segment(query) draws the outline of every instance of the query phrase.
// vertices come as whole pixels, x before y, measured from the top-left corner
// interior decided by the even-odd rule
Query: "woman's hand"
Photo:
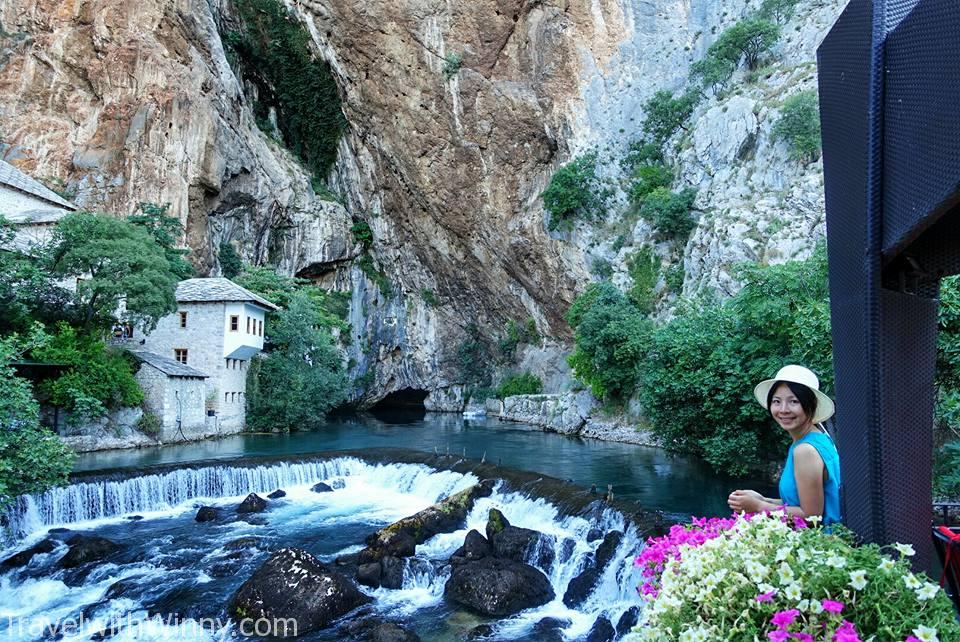
[[[733,511],[753,513],[759,512],[765,508],[766,500],[760,493],[752,490],[735,490],[728,496],[728,504]]]

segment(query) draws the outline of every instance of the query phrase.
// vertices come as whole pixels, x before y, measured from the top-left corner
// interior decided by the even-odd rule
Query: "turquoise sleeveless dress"
[[[779,484],[780,497],[785,505],[800,506],[799,494],[794,472],[794,462],[793,455],[794,449],[798,444],[805,443],[812,445],[817,451],[824,463],[828,476],[824,484],[824,504],[823,525],[841,522],[840,497],[840,487],[841,483],[839,455],[833,441],[827,434],[816,432],[811,432],[793,444],[789,449],[784,469]]]

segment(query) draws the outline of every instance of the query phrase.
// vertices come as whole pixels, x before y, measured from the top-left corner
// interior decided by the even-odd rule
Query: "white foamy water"
[[[82,483],[21,499],[11,521],[22,548],[44,536],[49,528],[134,530],[139,553],[137,563],[103,564],[81,580],[51,565],[67,548],[36,558],[25,574],[14,571],[0,576],[0,635],[11,640],[37,640],[36,628],[86,616],[78,630],[63,628],[64,640],[83,640],[112,626],[121,628],[110,640],[226,640],[238,632],[227,622],[198,616],[169,619],[145,610],[148,602],[174,586],[210,607],[212,614],[222,613],[229,596],[215,565],[233,560],[239,575],[230,591],[256,567],[244,566],[227,543],[243,536],[262,539],[260,552],[244,553],[245,558],[288,545],[290,536],[325,538],[342,531],[372,532],[364,525],[387,524],[480,481],[475,476],[410,464],[372,465],[350,457],[321,462],[281,463],[245,468],[223,466],[177,471],[125,480]],[[443,590],[451,572],[445,561],[461,546],[470,528],[484,533],[490,508],[500,509],[512,525],[544,532],[541,547],[552,548],[552,556],[532,550],[528,564],[552,557],[553,562],[540,567],[552,585],[557,598],[545,605],[493,623],[500,639],[523,639],[544,616],[571,621],[564,633],[569,640],[586,634],[601,614],[616,624],[622,613],[639,602],[635,590],[641,579],[631,562],[643,543],[633,528],[615,511],[603,510],[588,518],[564,515],[549,501],[506,490],[499,483],[490,497],[478,499],[463,530],[435,536],[417,547],[416,558],[407,559],[401,590],[360,588],[374,598],[374,608],[382,615],[415,624],[444,605]],[[587,531],[595,527],[625,532],[622,544],[583,606],[571,610],[561,602],[569,582],[581,572],[600,541],[586,543]],[[270,502],[266,523],[236,521],[189,527],[197,503],[231,508],[250,492],[264,494],[279,488],[288,492],[285,498]],[[334,552],[320,555],[324,562],[361,549],[362,535]],[[104,598],[118,580],[135,581],[137,587],[111,599]],[[314,493],[309,489],[320,480],[338,487],[333,493]],[[146,519],[126,527],[125,518],[134,513]],[[0,554],[0,559],[17,550],[12,548]],[[185,527],[193,539],[182,534]]]

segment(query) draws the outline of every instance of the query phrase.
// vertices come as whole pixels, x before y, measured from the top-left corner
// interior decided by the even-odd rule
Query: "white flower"
[[[855,571],[851,571],[849,575],[851,579],[850,586],[856,590],[862,590],[867,585],[866,574],[866,570],[859,570]]]
[[[810,599],[801,599],[797,604],[795,608],[801,611],[805,612],[809,610],[810,606]]]
[[[933,598],[937,595],[939,588],[937,585],[927,582],[920,588],[916,590],[917,599],[921,601],[925,601]]]
[[[888,558],[885,558],[880,561],[879,568],[884,571],[889,571],[893,569],[895,565],[894,561]]]
[[[913,631],[914,636],[922,642],[939,642],[936,629],[922,625],[915,629]]]
[[[908,573],[903,577],[906,587],[912,589],[916,589],[921,586],[921,582],[911,573]]]
[[[799,584],[795,583],[787,585],[784,591],[784,595],[790,600],[800,600],[802,596],[802,592]]]
[[[784,546],[779,548],[776,553],[775,560],[781,562],[787,559],[790,554],[791,550],[789,547]]]
[[[902,555],[907,556],[911,556],[915,555],[915,551],[912,545],[908,544],[896,543],[892,546]]]
[[[823,608],[822,604],[820,600],[811,600],[809,607],[809,612],[816,614],[823,612]]]
[[[846,558],[837,555],[833,555],[826,560],[826,564],[834,568],[842,568],[846,566],[847,562]]]
[[[799,561],[803,563],[807,562],[811,559],[811,555],[807,549],[800,549],[797,556]]]
[[[698,626],[695,628],[687,628],[681,633],[679,638],[680,642],[707,642],[709,632],[701,627],[703,626]]]
[[[822,521],[822,517],[818,515],[812,515],[805,518],[806,521],[812,526],[816,527]]]
[[[783,562],[779,568],[779,577],[781,584],[789,584],[793,582],[795,578],[794,573],[792,569],[787,563]]]

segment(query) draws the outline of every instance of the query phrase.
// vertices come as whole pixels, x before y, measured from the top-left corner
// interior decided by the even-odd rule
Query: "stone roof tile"
[[[77,206],[54,192],[15,167],[6,161],[0,160],[0,185],[5,185],[70,210],[78,210]]]
[[[213,277],[209,278],[195,278],[182,281],[177,285],[176,298],[178,302],[246,302],[253,303],[269,310],[278,310],[278,307],[262,297],[238,285],[226,278],[220,277]]]
[[[208,378],[210,376],[201,371],[181,363],[173,359],[166,357],[144,350],[129,350],[137,359],[154,367],[169,376],[190,377]]]

